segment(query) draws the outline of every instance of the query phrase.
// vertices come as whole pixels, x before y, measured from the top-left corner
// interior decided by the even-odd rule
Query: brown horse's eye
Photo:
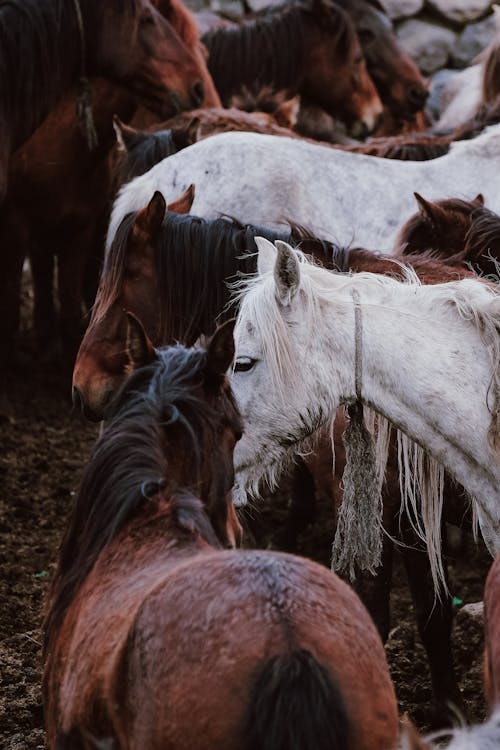
[[[354,64],[357,66],[361,65],[364,59],[362,54],[360,54],[356,56],[354,60]]]
[[[155,23],[155,19],[152,14],[148,13],[148,14],[143,16],[140,20],[141,25],[154,25]]]

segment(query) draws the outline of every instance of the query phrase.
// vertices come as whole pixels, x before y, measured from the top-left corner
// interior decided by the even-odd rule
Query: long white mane
[[[498,454],[500,446],[500,298],[497,289],[478,280],[470,279],[433,286],[422,286],[414,274],[409,274],[405,283],[389,277],[369,273],[349,275],[329,272],[307,260],[303,254],[297,251],[300,268],[301,321],[305,324],[306,338],[314,337],[316,331],[321,330],[324,305],[335,305],[335,318],[352,312],[353,304],[353,290],[357,291],[362,299],[364,311],[369,313],[370,305],[397,309],[399,314],[415,317],[416,322],[426,317],[431,321],[444,316],[456,330],[462,326],[475,333],[486,350],[491,362],[491,380],[488,397],[491,422],[488,436],[491,447]],[[289,389],[299,387],[304,378],[293,327],[288,326],[282,314],[282,306],[278,300],[273,270],[269,269],[239,283],[237,293],[240,304],[240,317],[247,326],[257,331],[274,391],[286,402]],[[428,545],[432,573],[437,592],[444,587],[444,574],[440,554],[440,524],[444,475],[442,467],[404,435],[399,435],[399,452],[402,497],[410,518],[414,520],[416,530]],[[265,477],[272,485],[276,478],[277,466],[269,465]],[[382,430],[383,454],[387,458],[387,432]],[[423,527],[418,518],[420,511],[423,517]]]

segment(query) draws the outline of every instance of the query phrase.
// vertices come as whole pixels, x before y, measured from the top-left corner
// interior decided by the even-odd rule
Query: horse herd
[[[424,117],[427,85],[413,62],[400,49],[378,0],[296,0],[237,22],[211,18],[202,38],[193,15],[177,0],[0,0],[0,235],[5,273],[0,277],[0,323],[6,357],[1,369],[2,408],[8,409],[8,363],[15,359],[23,263],[29,256],[34,293],[34,327],[42,354],[60,344],[64,366],[72,368],[73,403],[87,418],[105,423],[85,470],[49,589],[45,613],[43,695],[49,749],[123,748],[429,750],[435,739],[422,739],[408,719],[401,720],[383,648],[390,631],[389,597],[395,545],[401,550],[431,673],[436,725],[447,726],[465,710],[454,671],[450,639],[453,612],[441,542],[446,519],[475,521],[492,556],[500,551],[500,305],[497,286],[500,251],[500,200],[497,188],[500,153],[500,93],[494,85],[500,46],[493,44],[482,64],[482,95],[472,118],[447,132],[411,132]],[[500,556],[490,570],[485,592],[485,692],[490,712],[484,725],[452,731],[448,748],[486,750],[500,746]],[[240,550],[243,532],[236,510],[279,482],[285,466],[292,470],[292,499],[285,531],[288,552]],[[331,571],[293,553],[304,508],[311,509],[318,494],[328,496],[335,521]],[[373,131],[380,137],[353,144]]]

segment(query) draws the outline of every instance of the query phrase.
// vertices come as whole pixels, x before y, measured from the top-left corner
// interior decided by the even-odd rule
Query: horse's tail
[[[253,686],[247,713],[243,747],[247,750],[349,750],[351,727],[342,695],[327,670],[308,650],[296,650],[270,658],[258,675]]]

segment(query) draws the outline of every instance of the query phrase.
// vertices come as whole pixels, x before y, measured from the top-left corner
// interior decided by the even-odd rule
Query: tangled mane
[[[207,439],[214,445],[218,443],[217,435],[220,419],[213,406],[193,392],[197,385],[203,382],[203,372],[206,366],[206,351],[201,349],[188,350],[180,346],[157,351],[157,360],[131,374],[114,402],[113,415],[95,446],[85,469],[71,521],[61,546],[58,568],[50,592],[50,609],[45,622],[46,643],[60,624],[66,610],[103,549],[109,545],[126,523],[138,513],[155,495],[169,499],[168,511],[176,525],[199,534],[214,547],[220,546],[201,503],[169,482],[169,469],[165,455],[165,445],[169,438],[169,431],[175,428],[177,440],[180,429],[192,448],[193,485],[199,479]]]
[[[158,297],[161,302],[161,344],[178,340],[189,345],[195,342],[200,334],[211,334],[215,328],[216,321],[221,322],[233,316],[236,310],[230,303],[229,283],[240,276],[255,272],[257,249],[254,240],[255,236],[264,236],[270,240],[280,239],[296,243],[305,242],[309,251],[333,262],[338,250],[330,243],[312,238],[303,227],[292,226],[290,231],[281,233],[260,227],[242,224],[233,219],[208,220],[190,215],[183,215],[167,212],[155,249],[154,263],[157,277]],[[102,320],[121,292],[126,265],[128,241],[136,214],[132,213],[123,219],[106,254],[91,324]]]
[[[205,34],[201,39],[209,51],[208,68],[217,84],[217,88],[223,100],[245,88],[252,94],[258,93],[263,87],[272,85],[276,91],[287,90],[297,86],[302,76],[307,51],[304,44],[304,24],[313,22],[332,33],[331,47],[338,49],[340,55],[346,56],[356,37],[355,29],[347,14],[330,0],[310,0],[306,2],[297,2],[285,5],[268,13],[234,27],[216,29]],[[228,59],[232,60],[232,65],[227,64]]]
[[[471,215],[471,225],[465,236],[464,259],[478,267],[481,273],[493,277],[494,281],[498,281],[498,263],[500,259],[500,217],[492,211],[484,207],[477,207]]]
[[[73,3],[68,0],[0,0],[0,111],[7,122],[12,122],[12,132],[16,146],[16,136],[20,133],[31,133],[59,98],[65,87],[80,75],[80,35]],[[87,24],[88,10],[98,3],[87,0],[81,4],[84,25],[87,38],[92,37],[93,31]],[[131,12],[137,6],[137,0],[111,0],[119,12]]]

